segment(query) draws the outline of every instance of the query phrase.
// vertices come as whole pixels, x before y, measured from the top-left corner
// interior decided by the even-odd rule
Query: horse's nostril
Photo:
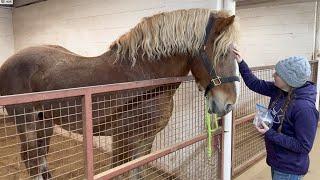
[[[43,120],[44,119],[43,112],[39,112],[38,114],[38,118],[39,120]]]
[[[217,109],[217,105],[216,105],[215,101],[212,101],[212,109],[213,111]]]
[[[228,112],[232,110],[232,104],[227,104],[225,108],[226,111]]]

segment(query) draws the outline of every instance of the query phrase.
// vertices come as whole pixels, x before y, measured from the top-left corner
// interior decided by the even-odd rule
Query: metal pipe
[[[232,112],[230,112],[225,116],[224,117],[224,143],[223,162],[223,175],[222,179],[225,180],[230,180],[232,176],[232,137],[233,121]],[[235,14],[235,10],[236,4],[235,0],[223,0],[223,9],[228,10],[230,13]]]
[[[316,4],[315,21],[315,36],[314,55],[313,53],[314,60],[318,60],[317,77],[317,91],[316,102],[316,106],[317,110],[319,110],[320,86],[320,72],[319,74],[320,65],[319,60],[320,62],[320,31],[319,33],[320,25],[320,0],[317,0]]]
[[[320,0],[317,0],[316,4],[315,15],[315,38],[314,55],[314,60],[319,60],[320,58]]]

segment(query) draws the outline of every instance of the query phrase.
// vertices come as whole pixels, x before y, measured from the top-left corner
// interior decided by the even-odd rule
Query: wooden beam
[[[45,0],[14,0],[14,5],[12,5],[16,8],[17,8],[33,4],[38,3],[43,1],[47,1]]]
[[[275,5],[290,4],[298,3],[309,2],[316,2],[316,0],[236,0],[236,4],[237,8],[252,8],[260,6],[260,7],[263,6]]]

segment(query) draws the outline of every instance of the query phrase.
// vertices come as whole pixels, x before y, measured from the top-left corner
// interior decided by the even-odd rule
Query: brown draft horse
[[[237,98],[237,66],[232,49],[232,44],[236,43],[238,35],[237,24],[234,16],[230,16],[227,12],[204,9],[191,9],[160,13],[144,19],[127,33],[123,35],[110,46],[110,50],[97,57],[85,57],[77,55],[59,46],[46,45],[27,48],[18,52],[9,58],[2,66],[0,70],[0,95],[8,95],[98,85],[159,78],[185,76],[191,71],[198,85],[200,90],[206,90],[206,96],[209,106],[209,111],[222,116],[231,110]],[[23,113],[34,111],[34,104],[30,105],[15,105],[5,107],[9,115],[15,115],[17,126],[21,141],[21,156],[28,170],[30,176],[36,179],[50,179],[51,177],[46,160],[50,138],[53,133],[52,126],[59,123],[64,129],[64,124],[77,121],[81,126],[82,120],[55,118],[51,116],[58,116],[39,112],[37,116]],[[119,126],[116,131],[106,131],[111,126],[104,126],[94,129],[94,133],[99,130],[106,133],[99,133],[99,135],[113,136],[113,167],[117,166],[150,152],[152,142],[157,132],[165,127],[172,113],[173,101],[173,93],[167,92],[159,95],[163,97],[161,101],[166,101],[165,108],[159,111],[154,111],[151,107],[144,110],[144,114],[149,113],[148,119],[142,115],[136,115],[140,121],[146,120],[148,124],[153,124],[154,131],[145,133],[135,124],[135,128],[141,130],[125,134],[126,129],[132,129],[132,124]],[[105,114],[103,122],[111,124],[117,120],[109,117],[113,110]],[[144,102],[140,102],[135,106],[140,107],[148,104]],[[95,118],[93,123],[98,124],[99,118]],[[123,111],[123,116],[118,118],[129,117]],[[125,102],[121,102],[123,106],[131,100],[129,99]],[[161,103],[159,99],[152,103]],[[140,177],[136,174],[135,179]],[[44,110],[39,108],[38,112]],[[68,130],[75,130],[69,127]],[[130,142],[132,146],[127,146]]]

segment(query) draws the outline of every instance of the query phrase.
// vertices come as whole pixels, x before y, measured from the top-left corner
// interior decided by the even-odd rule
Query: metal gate
[[[3,107],[0,122],[0,179],[26,179],[30,178],[28,171],[35,177],[42,173],[50,172],[53,179],[134,179],[138,178],[153,179],[221,179],[222,164],[223,132],[221,127],[213,133],[214,139],[213,147],[214,151],[212,158],[207,156],[207,135],[205,130],[204,113],[204,101],[203,94],[199,92],[191,76],[180,78],[169,78],[89,87],[0,97],[0,106],[7,106],[8,113]],[[44,162],[48,165],[48,170],[44,169]],[[25,158],[21,160],[20,151]],[[21,142],[19,136],[25,141]]]

